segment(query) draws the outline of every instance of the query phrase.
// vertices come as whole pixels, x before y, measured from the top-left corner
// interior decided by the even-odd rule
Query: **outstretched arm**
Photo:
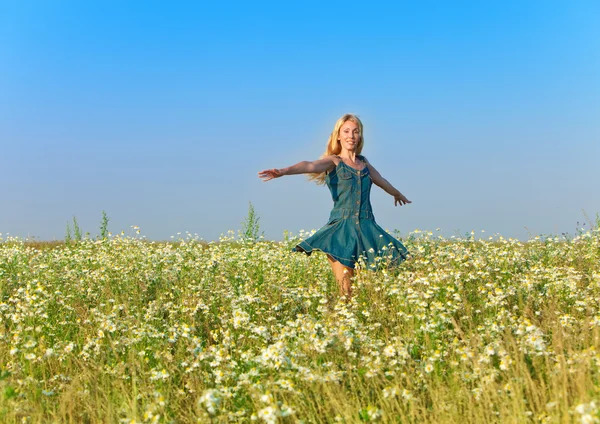
[[[373,183],[380,187],[389,194],[394,197],[394,202],[397,207],[398,204],[402,205],[412,203],[412,202],[405,197],[400,191],[393,187],[391,183],[381,176],[381,174],[369,163],[367,163],[371,176]]]
[[[264,181],[266,181],[286,175],[292,175],[308,173],[320,173],[332,170],[335,166],[334,159],[330,156],[314,161],[303,161],[289,167],[280,169],[269,169],[258,172],[258,176]]]

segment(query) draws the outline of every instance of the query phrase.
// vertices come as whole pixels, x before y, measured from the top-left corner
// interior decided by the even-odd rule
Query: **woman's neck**
[[[356,162],[356,156],[357,156],[355,151],[353,151],[342,149],[339,156],[345,159],[347,159],[354,163]]]

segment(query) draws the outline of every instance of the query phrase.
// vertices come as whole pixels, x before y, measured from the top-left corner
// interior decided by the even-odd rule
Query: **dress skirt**
[[[361,219],[357,221],[353,219],[348,218],[336,220],[327,224],[310,237],[300,243],[295,247],[296,251],[305,252],[308,256],[315,250],[322,251],[349,268],[355,269],[356,263],[363,261],[366,268],[374,270],[397,265],[407,258],[408,252],[404,245],[385,231],[372,219]]]

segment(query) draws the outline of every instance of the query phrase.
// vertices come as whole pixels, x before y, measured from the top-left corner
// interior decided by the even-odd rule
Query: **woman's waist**
[[[340,208],[334,207],[330,214],[330,220],[341,219],[374,219],[373,213],[371,207],[357,208]]]

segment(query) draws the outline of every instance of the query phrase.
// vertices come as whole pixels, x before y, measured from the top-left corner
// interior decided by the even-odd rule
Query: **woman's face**
[[[350,151],[355,151],[359,143],[360,139],[360,131],[358,125],[352,121],[348,120],[340,128],[338,138],[340,142],[343,149]]]

